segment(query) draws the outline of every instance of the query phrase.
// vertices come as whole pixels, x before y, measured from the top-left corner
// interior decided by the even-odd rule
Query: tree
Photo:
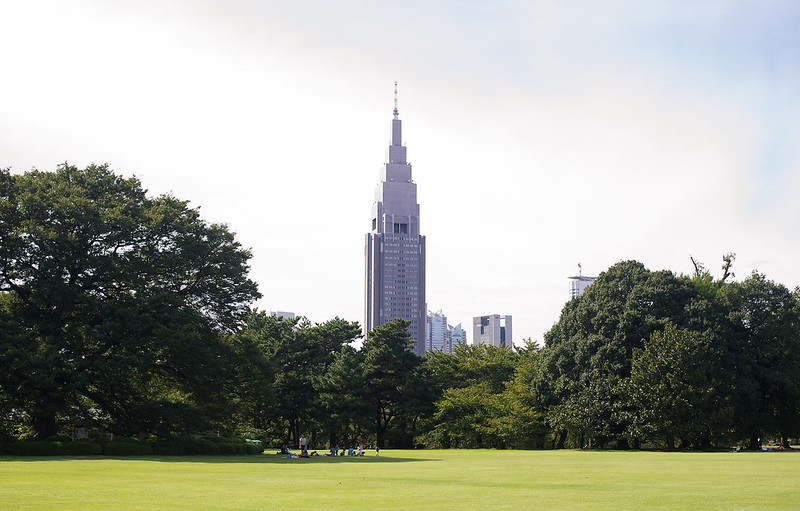
[[[800,404],[800,384],[797,377],[800,372],[800,309],[796,293],[792,293],[784,286],[768,280],[761,274],[754,272],[746,280],[727,286],[721,296],[730,324],[730,333],[726,338],[729,370],[737,431],[747,439],[750,449],[759,449],[764,435],[777,435],[784,438],[800,433],[798,408]]]
[[[30,411],[36,437],[48,437],[56,432],[57,418],[71,406],[90,406],[100,417],[109,413],[119,418],[108,423],[120,427],[131,419],[148,417],[145,425],[140,420],[136,427],[176,427],[190,415],[196,416],[192,428],[213,418],[214,384],[220,376],[214,372],[224,354],[221,333],[233,331],[248,312],[248,304],[259,296],[255,283],[247,278],[249,252],[241,247],[227,227],[202,221],[197,210],[171,196],[148,197],[137,179],[117,176],[105,165],[91,165],[82,170],[64,163],[54,172],[33,171],[19,176],[0,171],[0,294],[13,312],[14,334],[0,336],[0,388],[14,396],[19,405]]]
[[[450,354],[435,351],[426,353],[424,364],[431,386],[437,390],[435,409],[429,430],[423,437],[424,442],[431,447],[460,447],[465,448],[488,447],[513,447],[529,444],[526,434],[529,424],[525,397],[509,387],[520,364],[521,356],[513,350],[486,345],[469,345],[461,344]]]
[[[233,426],[253,430],[252,437],[260,437],[268,441],[273,439],[276,435],[264,436],[274,423],[274,413],[277,403],[275,384],[277,374],[282,370],[276,356],[276,350],[292,337],[294,328],[299,319],[279,318],[258,310],[253,310],[246,319],[242,328],[232,335],[230,340],[237,362],[234,367],[235,375],[235,386],[229,394],[228,399],[236,402],[236,415],[231,418]],[[275,430],[268,432],[280,435]]]
[[[413,344],[407,332],[409,321],[399,318],[377,327],[369,332],[362,346],[364,383],[363,395],[364,401],[372,408],[377,446],[381,448],[385,447],[386,433],[393,420],[403,414],[412,398],[411,389],[416,386],[412,379],[420,376],[417,370],[422,360],[411,351]]]
[[[645,340],[669,322],[684,326],[689,319],[685,309],[695,296],[695,290],[690,280],[667,271],[651,272],[638,262],[626,261],[618,263],[602,273],[584,294],[566,304],[558,321],[545,336],[545,344],[541,354],[541,372],[532,383],[532,390],[541,406],[547,407],[550,423],[560,436],[556,446],[562,446],[569,435],[576,446],[601,445],[607,440],[615,438],[621,447],[629,440],[630,414],[624,399],[622,384],[630,375],[632,351],[642,347]]]
[[[287,319],[265,318],[253,318],[259,323],[264,323],[268,328],[262,328],[253,336],[259,346],[257,350],[270,359],[276,370],[269,386],[274,394],[273,404],[264,418],[285,425],[284,433],[294,442],[298,441],[301,434],[311,433],[315,437],[317,431],[329,425],[329,420],[320,397],[320,383],[342,347],[350,343],[360,336],[360,328],[357,323],[335,318],[324,323],[313,325],[304,318]],[[264,377],[270,376],[265,372]]]
[[[730,414],[730,408],[716,391],[721,374],[718,359],[712,347],[698,333],[678,328],[670,322],[662,332],[654,332],[643,348],[634,350],[631,377],[626,382],[627,396],[637,413],[632,422],[640,436],[655,435],[664,438],[667,450],[674,450],[676,440],[681,440],[684,445],[694,444],[699,447],[706,447],[709,439],[718,435],[719,425],[730,423],[724,416]]]
[[[372,430],[371,425],[374,418],[373,408],[364,398],[366,385],[363,364],[364,353],[347,344],[337,353],[333,362],[317,381],[321,411],[326,418],[325,426],[329,433],[329,442],[331,446],[340,445],[352,445],[367,432]]]

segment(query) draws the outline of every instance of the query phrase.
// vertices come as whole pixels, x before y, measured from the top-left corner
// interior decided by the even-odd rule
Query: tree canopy
[[[315,325],[305,318],[283,319],[250,308],[259,293],[248,275],[250,255],[225,225],[206,223],[188,203],[171,196],[149,197],[137,179],[120,177],[103,164],[80,169],[64,163],[54,172],[0,173],[0,435],[12,430],[40,439],[83,425],[122,435],[200,434],[214,431],[294,446],[304,433],[316,448],[368,442],[380,447],[545,448],[712,448],[740,444],[756,450],[765,438],[775,438],[786,448],[800,433],[800,290],[791,290],[756,272],[735,282],[732,252],[723,256],[722,277],[716,280],[698,260],[692,276],[650,270],[638,261],[622,261],[605,270],[581,296],[568,301],[542,344],[513,349],[460,344],[452,353],[430,352],[421,358],[412,353],[407,321],[398,319],[375,328],[362,339],[359,324],[338,317]]]
[[[250,254],[224,225],[208,224],[187,203],[170,196],[149,197],[137,179],[118,176],[105,165],[90,165],[82,170],[64,163],[54,172],[33,171],[20,175],[0,172],[0,313],[8,327],[0,339],[0,354],[4,369],[0,386],[19,408],[32,415],[35,435],[44,438],[56,432],[56,421],[78,409],[130,429],[161,424],[168,429],[179,429],[189,416],[198,421],[208,420],[210,408],[200,405],[213,397],[216,366],[223,349],[219,333],[233,331],[249,310],[249,303],[259,296],[255,283],[247,277]]]

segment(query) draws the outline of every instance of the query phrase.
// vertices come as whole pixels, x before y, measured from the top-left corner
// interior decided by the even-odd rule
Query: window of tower
[[[394,233],[397,234],[408,234],[408,223],[399,223],[395,222],[394,225]]]

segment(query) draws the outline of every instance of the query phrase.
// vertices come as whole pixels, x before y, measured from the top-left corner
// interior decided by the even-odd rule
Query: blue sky
[[[556,321],[579,261],[585,274],[595,275],[620,260],[638,259],[651,269],[690,273],[692,255],[718,274],[723,253],[736,252],[735,274],[742,279],[755,269],[793,289],[800,281],[795,258],[800,251],[800,150],[799,3],[788,1],[425,2],[351,1],[106,1],[0,1],[0,94],[0,165],[18,171],[55,168],[58,163],[109,162],[117,172],[138,176],[152,193],[170,193],[193,202],[208,221],[226,222],[253,251],[252,274],[265,297],[256,305],[267,310],[290,310],[320,322],[336,316],[362,322],[363,246],[378,174],[389,139],[393,83],[399,81],[399,110],[421,205],[422,229],[428,238],[428,306],[446,313],[451,323],[469,325],[473,316],[493,313],[514,315],[514,340],[537,339]]]

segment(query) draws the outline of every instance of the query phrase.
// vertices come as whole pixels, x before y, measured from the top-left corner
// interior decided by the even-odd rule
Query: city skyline
[[[152,2],[30,0],[4,3],[0,41],[9,50],[0,56],[5,78],[0,112],[0,164],[16,173],[52,169],[65,160],[77,166],[108,162],[117,173],[136,175],[151,194],[171,193],[195,206],[206,221],[227,223],[244,247],[252,247],[251,276],[265,296],[254,305],[263,310],[288,310],[320,323],[336,316],[363,323],[363,236],[368,230],[375,171],[383,159],[392,82],[401,83],[400,101],[428,239],[426,301],[430,310],[444,310],[452,323],[468,324],[475,315],[498,311],[514,317],[515,344],[543,340],[567,299],[567,279],[581,262],[586,275],[598,275],[619,260],[636,259],[651,269],[691,274],[691,255],[719,278],[723,253],[737,253],[733,269],[738,281],[755,269],[792,289],[800,283],[800,270],[792,259],[800,250],[800,148],[794,143],[800,131],[800,33],[800,5],[795,2],[575,2],[395,3],[385,2],[216,2],[179,0]]]

